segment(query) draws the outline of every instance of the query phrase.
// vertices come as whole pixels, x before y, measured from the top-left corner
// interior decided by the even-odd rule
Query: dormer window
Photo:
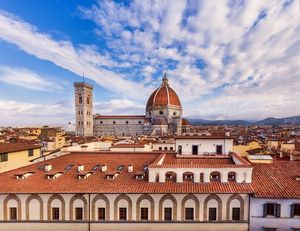
[[[119,172],[116,172],[112,173],[107,173],[106,175],[106,179],[108,179],[112,180],[117,178],[117,176],[121,173]]]
[[[86,173],[82,173],[78,174],[78,179],[85,179],[92,175],[94,173],[92,172],[88,172]]]
[[[143,180],[145,176],[145,173],[143,171],[139,171],[135,173],[135,179],[139,180]]]
[[[62,173],[64,172],[55,172],[57,173],[50,174],[46,174],[46,178],[49,179],[56,179],[64,174]]]
[[[95,171],[100,168],[100,165],[99,164],[95,165],[92,169],[92,171]]]
[[[25,179],[30,176],[36,173],[32,172],[26,172],[24,173],[15,174],[16,179]]]

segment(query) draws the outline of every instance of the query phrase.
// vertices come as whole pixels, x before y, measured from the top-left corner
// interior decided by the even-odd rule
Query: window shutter
[[[275,216],[278,217],[280,217],[281,213],[281,205],[280,204],[276,204],[276,212]]]
[[[292,204],[291,207],[291,218],[295,217],[294,216],[294,204]]]
[[[263,217],[266,217],[267,215],[267,204],[264,204],[263,207]]]

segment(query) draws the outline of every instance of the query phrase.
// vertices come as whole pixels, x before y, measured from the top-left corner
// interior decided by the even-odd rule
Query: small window
[[[300,217],[300,204],[292,204],[291,207],[291,217],[296,217],[294,216]]]
[[[167,221],[171,221],[172,219],[172,208],[164,208],[164,220]]]
[[[141,208],[141,220],[148,220],[148,208]]]
[[[170,150],[173,150],[173,147],[170,147]]]
[[[168,148],[166,147],[164,147],[164,150],[168,150]]]
[[[215,208],[209,208],[209,221],[216,221],[216,219],[217,209]]]
[[[0,154],[0,162],[4,162],[8,161],[8,153],[2,153],[4,154]]]
[[[182,146],[180,144],[178,147],[178,154],[182,154]]]
[[[192,145],[192,154],[194,155],[198,155],[198,145]]]
[[[116,124],[116,121],[113,121],[113,124]]]
[[[15,207],[10,207],[10,220],[17,220],[17,208]]]
[[[87,104],[90,104],[90,99],[91,98],[87,97]]]
[[[280,217],[281,207],[281,205],[280,204],[272,203],[268,203],[264,204],[264,209],[263,213],[264,217],[272,216],[276,217]]]
[[[232,209],[232,220],[236,221],[240,220],[240,208],[235,207],[233,208]]]
[[[143,122],[139,121],[139,125],[140,124]]]
[[[194,220],[194,208],[185,208],[185,220]]]
[[[95,171],[100,168],[100,165],[99,164],[95,165],[92,169],[92,171]]]
[[[103,121],[100,121],[100,124],[103,124]]]
[[[163,115],[163,111],[159,111],[159,114],[162,115]]]
[[[82,207],[76,207],[75,210],[75,219],[78,220],[83,220],[83,211]]]
[[[173,116],[176,116],[176,112],[175,113],[174,111]]]
[[[82,104],[82,96],[79,96],[79,104]]]
[[[59,210],[59,208],[57,207],[53,207],[52,210],[52,220],[59,220],[60,215]]]
[[[129,121],[126,121],[126,124],[129,124]]]
[[[159,150],[162,150],[162,147],[159,147]]]
[[[34,155],[33,150],[34,149],[29,149],[28,152],[28,157],[32,157]]]
[[[127,208],[119,208],[119,220],[127,220]]]
[[[74,165],[73,164],[69,164],[65,169],[66,170],[70,170]]]
[[[124,165],[120,165],[117,167],[117,171],[122,171],[123,170],[125,166]]]
[[[98,220],[105,220],[105,208],[98,208]]]

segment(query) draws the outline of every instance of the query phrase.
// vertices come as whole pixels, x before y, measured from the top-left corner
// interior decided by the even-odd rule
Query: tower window
[[[90,104],[90,99],[91,98],[87,97],[87,104]]]
[[[159,114],[162,115],[163,115],[163,111],[159,111]]]
[[[83,97],[79,96],[79,104],[82,104],[82,98]]]

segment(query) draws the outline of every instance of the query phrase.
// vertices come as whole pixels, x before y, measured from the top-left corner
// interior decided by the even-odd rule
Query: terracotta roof
[[[146,146],[143,144],[115,144],[110,147],[112,148],[143,148]]]
[[[253,173],[252,184],[255,191],[255,197],[266,198],[300,198],[300,181],[296,181],[296,177],[300,175],[300,161],[291,161],[277,160],[273,160],[273,164],[251,164],[254,166]]]
[[[181,155],[177,155],[173,153],[163,153],[148,167],[161,168],[239,168],[243,168],[252,167],[250,163],[247,161],[239,157],[239,160],[241,164],[236,164],[230,155],[203,156],[200,156],[196,157],[192,155],[186,156]],[[237,158],[237,155],[235,154],[234,158]]]
[[[97,119],[145,119],[145,116],[143,115],[99,115],[93,118]]]
[[[0,193],[90,193],[180,193],[254,193],[253,189],[250,183],[238,183],[234,182],[222,183],[218,182],[202,183],[185,182],[181,183],[172,182],[158,183],[149,183],[146,176],[143,180],[135,180],[135,171],[143,171],[144,167],[154,162],[160,154],[158,153],[148,152],[150,153],[113,153],[77,153],[69,154],[46,161],[53,166],[51,172],[64,172],[61,176],[56,179],[46,179],[47,172],[37,168],[45,163],[39,163],[24,167],[11,171],[0,174],[0,182],[7,182],[4,184],[0,184]],[[119,165],[125,165],[125,168],[120,173],[116,179],[110,180],[106,179],[106,174],[96,170],[89,178],[79,180],[77,170],[75,167],[69,170],[65,170],[66,166],[71,163],[76,166],[80,163],[84,165],[85,171],[89,171],[97,164],[107,163],[107,172],[116,172]],[[15,179],[15,173],[20,172],[27,172],[25,171],[37,172],[23,181]],[[127,168],[129,164],[133,165],[133,172],[128,173]]]
[[[168,81],[166,77],[164,77],[161,86],[154,91],[150,96],[148,100],[146,108],[158,106],[162,106],[171,105],[181,107],[181,103],[175,91],[169,86]]]
[[[7,153],[21,151],[31,149],[36,149],[42,147],[38,145],[30,142],[19,142],[17,143],[0,143],[0,153]]]
[[[234,139],[234,137],[228,136],[224,136],[208,135],[190,135],[186,134],[188,135],[181,135],[175,136],[175,139]]]

